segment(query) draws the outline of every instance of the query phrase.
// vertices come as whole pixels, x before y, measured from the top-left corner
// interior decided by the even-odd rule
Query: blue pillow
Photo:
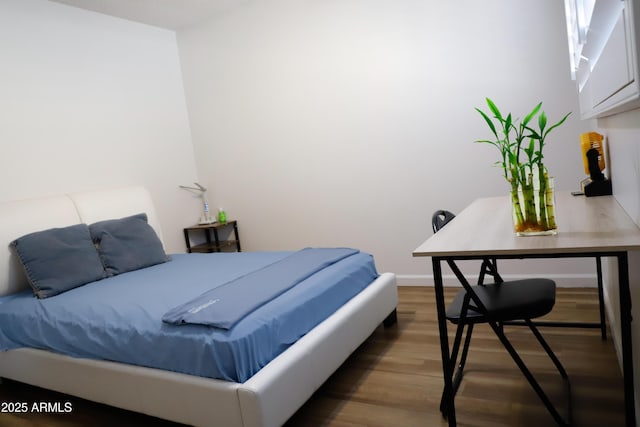
[[[97,248],[107,274],[111,276],[143,268],[165,262],[169,259],[165,253],[161,242],[153,229],[147,222],[147,217],[145,213],[119,219],[100,221],[89,226],[90,234]]]
[[[28,280],[37,298],[45,298],[53,296],[77,287],[106,277],[105,271],[90,235],[87,224],[78,224],[63,228],[55,228],[28,234],[15,240],[10,244],[15,250],[24,268]]]

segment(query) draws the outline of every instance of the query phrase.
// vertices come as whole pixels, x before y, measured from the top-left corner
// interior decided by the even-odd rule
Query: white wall
[[[141,184],[150,189],[157,204],[167,251],[184,251],[181,229],[197,217],[199,205],[177,185],[187,184],[197,179],[175,36],[174,32],[134,23],[42,0],[0,0],[0,183],[0,201],[51,194]]]
[[[611,168],[612,185],[615,196],[618,201],[625,209],[632,219],[640,226],[640,109],[596,120],[597,131],[607,136]]]
[[[593,121],[601,134],[606,135],[609,146],[612,186],[614,195],[632,219],[640,226],[640,109]],[[630,287],[632,303],[632,328],[636,401],[636,414],[640,414],[640,397],[638,393],[640,389],[640,308],[640,262],[640,252],[629,252],[629,267]],[[619,298],[617,274],[617,267],[614,261],[610,261],[605,266],[605,296],[609,323],[613,332],[615,345],[620,350],[620,327],[618,318],[619,314]],[[617,352],[621,364],[621,351]]]
[[[477,197],[507,194],[508,187],[492,164],[498,160],[497,151],[472,141],[489,137],[488,129],[473,107],[484,107],[484,97],[489,96],[503,108],[523,117],[540,100],[552,120],[574,111],[567,123],[553,134],[546,150],[547,163],[559,190],[574,190],[584,176],[579,149],[578,134],[592,129],[580,122],[574,83],[570,80],[563,3],[556,0],[517,2],[508,0],[437,2],[410,0],[376,0],[316,1],[274,0],[249,2],[201,26],[177,33],[198,171],[201,180],[211,188],[211,205],[226,207],[229,217],[238,219],[243,246],[248,250],[294,249],[311,245],[349,245],[374,253],[380,271],[393,271],[400,275],[400,284],[429,283],[431,264],[410,254],[431,233],[430,218],[434,210],[444,208],[457,212]],[[592,283],[595,270],[591,262],[543,262],[549,275],[572,284]],[[540,270],[540,261],[534,266],[520,262],[503,268],[502,273],[521,274]]]

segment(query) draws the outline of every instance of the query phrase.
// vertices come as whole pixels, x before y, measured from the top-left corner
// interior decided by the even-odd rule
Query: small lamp
[[[198,223],[199,225],[203,225],[215,223],[216,221],[215,216],[210,215],[209,206],[205,194],[207,189],[202,186],[196,182],[196,187],[192,187],[184,186],[180,185],[179,187],[183,189],[187,190],[195,194],[202,199],[203,207],[203,213]]]

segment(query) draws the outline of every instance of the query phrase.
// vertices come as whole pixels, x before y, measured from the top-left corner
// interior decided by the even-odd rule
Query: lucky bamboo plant
[[[477,143],[487,143],[496,147],[500,153],[500,161],[495,163],[503,168],[504,178],[510,183],[515,232],[519,234],[538,234],[557,229],[554,210],[553,193],[548,172],[543,162],[543,150],[547,137],[552,130],[562,125],[571,113],[567,114],[559,121],[547,128],[547,115],[541,109],[542,103],[537,104],[522,120],[513,117],[509,112],[505,117],[492,100],[486,97],[486,102],[490,111],[489,115],[476,107],[488,125],[495,139],[491,140],[478,140]],[[537,129],[529,125],[537,115]]]

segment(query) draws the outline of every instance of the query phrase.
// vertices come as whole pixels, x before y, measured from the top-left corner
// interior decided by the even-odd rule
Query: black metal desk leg
[[[191,247],[190,239],[189,238],[189,234],[187,229],[185,229],[183,230],[186,246],[188,254],[192,252]]]
[[[211,247],[212,240],[211,239],[211,233],[209,228],[208,227],[205,231],[206,241],[207,247]],[[216,239],[216,245],[217,243],[217,237]]]
[[[631,326],[632,319],[631,310],[631,297],[629,285],[628,258],[626,251],[617,254],[618,268],[618,272],[620,308],[620,321],[622,348],[623,371],[626,424],[629,427],[636,427],[634,387],[634,381],[632,343]]]
[[[600,327],[601,331],[601,336],[602,340],[606,340],[607,338],[605,311],[604,303],[603,290],[602,267],[601,256],[596,256],[597,278],[598,293],[599,303]]]
[[[238,231],[237,222],[235,222],[234,225],[234,234],[236,242],[236,247],[238,252],[241,252],[241,249],[239,235]]]
[[[446,410],[449,427],[456,427],[456,421],[452,381],[453,371],[453,366],[450,360],[449,343],[447,329],[446,309],[444,299],[443,281],[442,277],[441,262],[440,258],[433,257],[432,262],[434,277],[434,285],[439,331],[444,381],[444,389],[443,396],[446,403]]]
[[[220,243],[218,232],[217,228],[213,228],[214,237],[215,247],[215,251],[217,252],[221,252]],[[210,238],[208,242],[210,245]]]

